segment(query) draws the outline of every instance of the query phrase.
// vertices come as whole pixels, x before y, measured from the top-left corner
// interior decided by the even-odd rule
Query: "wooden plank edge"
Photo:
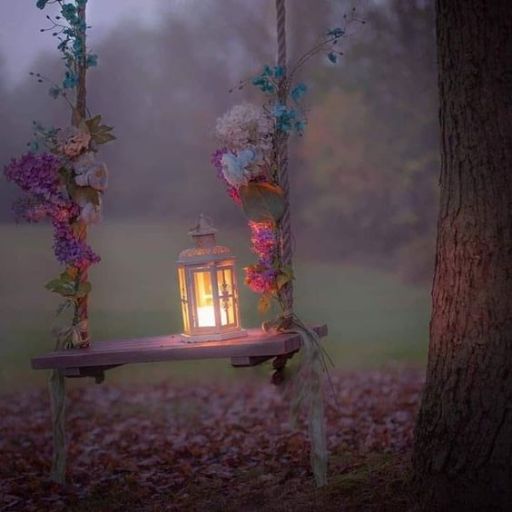
[[[243,352],[239,354],[229,355],[225,353],[225,346],[217,345],[210,347],[203,345],[188,355],[185,350],[171,346],[162,348],[153,348],[147,351],[144,358],[140,358],[140,350],[133,349],[117,353],[118,352],[84,352],[88,349],[77,349],[50,353],[32,358],[31,365],[33,369],[65,369],[86,368],[102,368],[107,369],[126,364],[158,362],[177,360],[194,360],[220,358],[242,361],[244,357],[249,358],[266,357],[267,359],[299,350],[301,345],[301,339],[299,334],[290,337],[284,341],[284,350],[270,349],[271,345],[279,344],[278,338],[281,334],[276,334],[276,339],[267,346],[259,341],[242,345],[233,345],[229,347],[235,352]],[[328,332],[327,324],[316,326],[312,329],[321,337],[325,337]],[[104,354],[108,354],[108,361],[103,362]],[[258,353],[252,354],[246,354],[252,350]],[[166,356],[169,353],[173,353],[173,357]],[[82,361],[84,355],[89,356]]]

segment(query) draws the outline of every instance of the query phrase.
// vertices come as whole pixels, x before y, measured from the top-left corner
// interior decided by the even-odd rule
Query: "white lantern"
[[[190,341],[205,341],[224,340],[247,335],[247,332],[240,328],[240,324],[235,266],[235,259],[229,248],[217,245],[215,235],[217,231],[205,217],[201,214],[197,226],[189,232],[195,242],[195,246],[180,253],[178,260],[178,278],[184,329],[183,335]]]

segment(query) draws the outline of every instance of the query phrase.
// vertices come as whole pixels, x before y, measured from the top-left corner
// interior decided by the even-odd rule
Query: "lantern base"
[[[247,330],[241,329],[240,330],[230,331],[218,333],[206,334],[195,335],[181,334],[185,342],[191,343],[196,342],[219,341],[246,337],[248,334]]]

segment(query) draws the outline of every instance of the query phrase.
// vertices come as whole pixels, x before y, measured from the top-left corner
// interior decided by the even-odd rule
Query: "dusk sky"
[[[55,41],[45,33],[38,32],[47,25],[45,17],[49,9],[42,11],[32,8],[36,0],[0,0],[0,5],[2,9],[2,17],[0,21],[0,60],[9,79],[15,81],[25,78],[33,61],[41,51],[53,51],[55,47]],[[152,24],[157,25],[163,14],[172,11],[178,16],[187,10],[193,10],[200,0],[103,0],[99,1],[91,1],[89,7],[89,21],[93,28],[90,33],[90,45],[94,47],[94,41],[105,36],[112,27],[125,20],[135,21],[142,24]]]

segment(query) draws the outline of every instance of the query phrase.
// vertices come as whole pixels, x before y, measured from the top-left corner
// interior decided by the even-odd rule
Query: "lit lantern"
[[[195,247],[182,251],[179,256],[178,262],[178,275],[184,330],[183,335],[191,341],[223,340],[248,335],[240,326],[235,266],[235,259],[229,248],[217,245],[215,237],[216,230],[202,214],[197,226],[189,232],[195,243]]]

